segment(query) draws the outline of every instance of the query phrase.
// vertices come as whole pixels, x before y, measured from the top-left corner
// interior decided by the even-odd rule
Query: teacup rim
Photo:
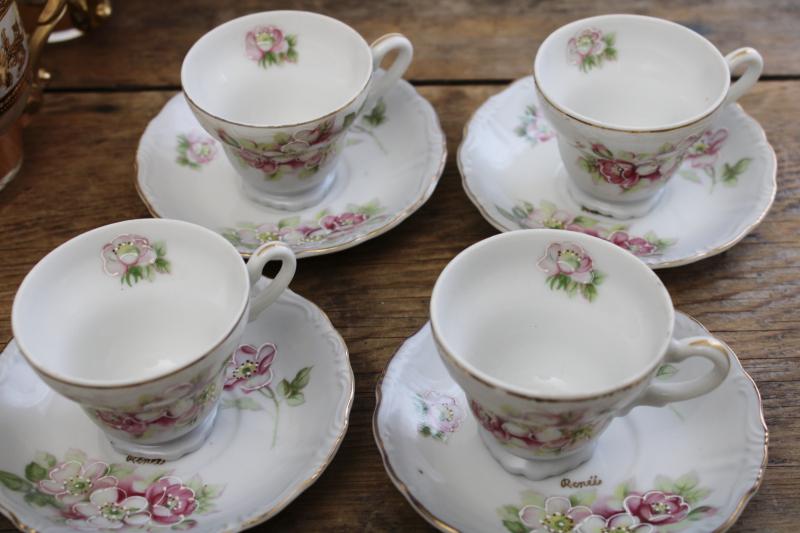
[[[502,392],[516,398],[545,403],[559,403],[589,401],[611,396],[637,386],[648,379],[661,362],[672,341],[674,331],[675,309],[668,291],[657,274],[633,254],[620,248],[614,244],[595,237],[567,230],[539,228],[537,229],[523,229],[497,234],[477,242],[464,249],[451,259],[439,275],[432,291],[429,306],[429,315],[432,334],[440,354],[461,371],[485,386]],[[468,253],[472,253],[492,242],[502,240],[526,239],[531,235],[542,235],[543,240],[549,240],[548,235],[554,240],[569,240],[581,243],[591,243],[612,254],[617,254],[635,268],[643,268],[650,272],[647,274],[659,288],[667,308],[668,322],[666,333],[656,351],[659,355],[641,367],[640,371],[623,382],[587,393],[574,394],[536,393],[526,388],[505,382],[486,373],[467,360],[457,356],[440,333],[437,324],[435,308],[441,288],[441,281],[450,267]]]
[[[360,33],[343,21],[327,15],[307,10],[288,10],[270,10],[254,12],[231,19],[214,27],[194,41],[184,57],[181,66],[181,91],[190,105],[213,119],[232,126],[261,129],[284,129],[300,127],[316,123],[330,118],[353,104],[364,92],[368,87],[374,75],[375,68],[370,69],[369,73],[358,91],[344,104],[332,111],[314,118],[302,121],[282,124],[254,123],[240,122],[227,119],[212,113],[204,107],[199,105],[190,95],[184,82],[185,78],[186,63],[189,56],[199,43],[206,38],[226,26],[240,21],[247,18],[254,18],[268,14],[289,14],[307,16],[312,16],[329,20],[357,36],[368,52],[371,46]],[[382,36],[372,42],[372,46],[379,42],[396,33],[391,33]]]
[[[239,325],[249,306],[249,279],[236,313],[236,318],[226,330],[225,334],[215,341],[211,347],[198,350],[198,354],[179,367],[154,375],[139,379],[115,380],[104,383],[98,380],[69,377],[44,367],[31,356],[18,333],[20,329],[17,325],[20,321],[17,303],[17,297],[25,285],[32,282],[32,276],[39,267],[57,251],[80,240],[84,240],[97,233],[116,227],[124,227],[134,223],[182,226],[190,231],[196,231],[212,237],[219,242],[226,244],[239,261],[243,276],[248,277],[247,266],[233,246],[218,234],[202,226],[188,222],[175,219],[147,218],[139,218],[120,221],[97,227],[81,233],[56,246],[37,262],[25,276],[17,289],[12,305],[11,320],[12,331],[20,352],[31,367],[38,373],[60,384],[82,389],[97,390],[111,390],[136,388],[171,377],[193,367],[203,361],[229,339]]]
[[[546,102],[557,111],[567,117],[585,125],[609,131],[628,133],[654,133],[669,132],[682,129],[703,121],[719,109],[724,103],[731,85],[729,68],[724,57],[716,46],[704,36],[686,26],[664,18],[643,15],[624,13],[611,13],[578,19],[561,26],[548,35],[540,44],[537,50],[532,67],[533,80],[537,91]],[[703,111],[683,120],[657,127],[647,126],[636,127],[630,126],[622,126],[592,118],[572,110],[556,102],[553,96],[544,91],[539,82],[542,52],[548,44],[558,36],[582,25],[605,19],[632,19],[656,21],[660,24],[676,27],[681,31],[685,31],[710,49],[718,60],[728,72],[724,85],[717,98],[706,107]]]

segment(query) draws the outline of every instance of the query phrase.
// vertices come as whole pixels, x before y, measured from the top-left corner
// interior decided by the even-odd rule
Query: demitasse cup
[[[430,303],[431,326],[438,351],[450,375],[465,392],[483,441],[493,456],[509,471],[536,480],[563,473],[590,459],[599,437],[614,417],[624,415],[635,406],[659,406],[700,396],[716,388],[728,374],[731,354],[719,340],[706,336],[677,340],[673,336],[674,310],[668,292],[655,273],[633,255],[608,242],[587,235],[561,230],[538,229],[514,231],[494,236],[465,249],[446,266],[435,284]],[[686,382],[652,383],[661,365],[695,356],[707,358],[712,368]]]
[[[604,15],[576,21],[558,29],[544,40],[536,55],[533,68],[537,94],[544,115],[558,134],[558,145],[566,172],[565,183],[574,200],[589,210],[622,219],[642,216],[654,207],[670,178],[677,170],[690,149],[702,149],[703,136],[727,104],[735,102],[757,82],[763,67],[761,56],[752,48],[741,48],[724,56],[706,39],[688,28],[666,20],[636,15]],[[745,67],[743,76],[731,86],[731,72],[740,66]]]
[[[204,227],[176,220],[144,219],[121,222],[97,228],[67,241],[44,257],[26,276],[19,288],[12,307],[12,327],[19,349],[36,373],[55,391],[76,402],[100,428],[119,452],[139,457],[173,460],[200,447],[212,429],[226,373],[247,377],[258,368],[251,362],[231,368],[231,357],[248,322],[278,298],[293,277],[296,258],[289,247],[279,242],[266,243],[253,254],[247,265],[225,239]],[[261,290],[251,288],[261,277],[262,267],[270,259],[283,262],[277,276]]]
[[[239,174],[245,194],[254,201],[279,209],[296,210],[318,203],[334,183],[337,160],[344,145],[346,132],[367,105],[378,101],[405,72],[412,58],[412,45],[403,35],[395,34],[385,35],[370,45],[354,30],[340,21],[323,15],[300,11],[269,11],[234,19],[210,31],[194,44],[184,59],[181,74],[184,93],[191,109],[204,129],[221,143],[227,156]],[[388,71],[378,80],[374,74],[386,54],[393,51],[399,54]]]

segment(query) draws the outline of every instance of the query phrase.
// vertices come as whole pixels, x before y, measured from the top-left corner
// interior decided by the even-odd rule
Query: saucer
[[[280,299],[248,325],[238,351],[260,360],[259,370],[271,374],[265,385],[245,394],[239,383],[227,383],[213,432],[200,450],[174,461],[120,455],[78,406],[49,389],[27,365],[12,339],[0,357],[0,511],[17,527],[26,531],[64,532],[91,529],[113,529],[145,531],[184,530],[231,532],[245,530],[274,516],[316,480],[331,461],[344,436],[353,399],[354,381],[346,346],[323,312],[309,301],[287,290]]]
[[[517,81],[482,105],[468,123],[458,153],[458,162],[465,191],[487,221],[501,231],[543,227],[572,229],[610,240],[633,252],[652,268],[665,268],[687,264],[721,253],[736,244],[758,225],[768,212],[776,193],[776,156],[759,124],[738,105],[728,106],[720,116],[718,123],[693,146],[678,172],[664,190],[657,206],[645,216],[621,221],[582,209],[567,189],[567,180],[553,131],[540,114],[532,76]]]
[[[586,463],[565,475],[536,482],[506,472],[492,457],[478,436],[478,428],[460,388],[450,377],[438,355],[429,323],[402,345],[389,364],[376,390],[377,403],[372,426],[387,472],[398,489],[427,521],[441,530],[450,532],[547,533],[597,533],[613,526],[630,526],[625,531],[647,533],[723,531],[733,524],[760,485],[767,458],[767,436],[758,389],[736,359],[724,383],[708,395],[662,408],[638,407],[625,417],[615,419],[599,440],[596,454]],[[680,381],[707,363],[694,357],[680,364],[661,366],[656,379]],[[676,313],[676,338],[708,334],[704,327],[685,314]],[[549,519],[550,529],[543,528],[542,521]]]
[[[349,248],[388,231],[414,212],[430,197],[442,173],[446,157],[445,138],[433,107],[407,82],[401,80],[369,111],[356,121],[346,139],[346,146],[336,169],[336,182],[318,205],[292,212],[267,207],[249,200],[241,189],[240,178],[226,157],[219,143],[206,134],[191,112],[182,93],[174,96],[151,122],[142,136],[137,153],[137,190],[153,216],[184,220],[199,224],[222,234],[246,257],[265,241],[280,240],[290,244],[298,257],[325,254]]]

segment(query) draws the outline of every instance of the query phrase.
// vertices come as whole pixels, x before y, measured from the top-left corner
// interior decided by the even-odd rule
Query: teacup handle
[[[403,35],[396,33],[384,35],[372,43],[371,47],[373,59],[373,71],[379,68],[386,54],[394,50],[398,50],[398,55],[391,66],[381,78],[374,83],[370,92],[370,100],[376,101],[385,95],[388,90],[401,78],[409,66],[413,57],[413,47],[410,41]]]
[[[729,373],[731,354],[728,349],[717,339],[707,336],[699,336],[677,340],[673,339],[667,352],[664,362],[679,362],[691,357],[702,357],[708,360],[713,364],[713,368],[703,375],[688,381],[672,383],[651,383],[644,393],[618,413],[623,416],[636,406],[663,406],[669,403],[691,399],[706,394],[720,385]]]
[[[271,260],[281,261],[282,265],[274,279],[270,280],[267,287],[251,297],[249,320],[253,320],[279,297],[289,285],[296,271],[296,256],[290,247],[284,243],[275,241],[266,243],[255,250],[248,261],[247,266],[251,287],[254,287],[261,278],[264,265]]]
[[[735,102],[757,82],[763,70],[763,59],[757,50],[747,47],[737,49],[725,56],[725,59],[729,67],[731,73],[741,65],[745,65],[745,70],[743,74],[730,88],[725,100],[726,104]]]

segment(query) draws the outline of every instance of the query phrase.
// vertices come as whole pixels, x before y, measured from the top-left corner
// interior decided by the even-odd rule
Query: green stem
[[[258,389],[261,394],[270,399],[271,399],[275,406],[275,412],[273,432],[273,436],[271,446],[271,448],[274,448],[276,443],[278,426],[279,418],[279,403],[277,398],[275,394],[272,390],[270,386],[268,386]]]
[[[386,149],[377,137],[371,130],[361,126],[355,125],[352,130],[369,135],[375,142],[384,154],[388,154]]]

